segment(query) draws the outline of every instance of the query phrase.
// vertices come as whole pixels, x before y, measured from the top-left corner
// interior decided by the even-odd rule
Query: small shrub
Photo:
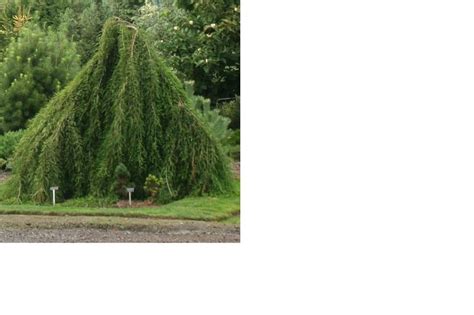
[[[233,129],[240,129],[240,96],[236,96],[234,100],[227,102],[223,103],[220,108],[220,114],[225,117],[229,118],[231,121],[229,127]]]
[[[151,174],[146,178],[146,179],[144,187],[144,190],[147,194],[152,200],[156,201],[159,195],[161,189],[164,183],[164,181],[162,178],[158,178],[158,177]]]
[[[7,165],[7,161],[5,159],[1,158],[0,159],[0,170],[5,170]]]
[[[231,123],[231,119],[221,115],[220,111],[216,109],[211,109],[211,101],[201,96],[195,95],[193,89],[194,81],[185,81],[185,87],[190,100],[190,105],[196,110],[200,117],[208,126],[211,133],[214,137],[221,145],[225,153],[228,154],[231,148],[229,146],[229,141],[233,135],[234,131],[229,128],[229,124]]]
[[[22,136],[24,131],[22,130],[17,130],[19,131],[9,132],[5,133],[5,134],[0,136],[0,158],[7,160],[13,156],[16,146],[20,140]]]
[[[114,174],[116,182],[115,183],[115,192],[118,196],[125,197],[127,196],[127,192],[126,189],[129,183],[130,177],[130,173],[127,168],[123,163],[120,163],[115,169]]]

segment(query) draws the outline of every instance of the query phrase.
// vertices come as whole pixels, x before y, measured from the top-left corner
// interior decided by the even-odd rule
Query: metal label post
[[[60,188],[56,186],[52,187],[50,187],[51,192],[52,190],[53,196],[53,206],[55,206],[56,200],[55,192]]]
[[[131,207],[132,203],[131,194],[134,192],[134,188],[127,188],[127,191],[129,195],[129,204]]]

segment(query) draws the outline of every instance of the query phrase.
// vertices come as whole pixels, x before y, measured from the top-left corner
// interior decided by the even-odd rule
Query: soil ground
[[[210,222],[183,220],[169,220],[142,218],[100,217],[76,216],[47,216],[25,215],[0,215],[0,242],[8,243],[21,242],[72,242],[104,242],[108,243],[141,242],[240,242],[240,226],[236,225]]]

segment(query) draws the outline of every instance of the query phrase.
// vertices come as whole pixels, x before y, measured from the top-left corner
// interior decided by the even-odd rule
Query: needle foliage
[[[43,202],[51,198],[49,187],[59,186],[60,197],[73,198],[90,195],[103,196],[113,194],[116,180],[113,172],[122,162],[130,172],[130,180],[137,185],[136,194],[143,195],[143,185],[147,176],[153,174],[164,179],[164,189],[176,199],[188,195],[208,193],[223,193],[233,189],[228,161],[208,126],[191,107],[183,85],[150,47],[144,33],[131,24],[117,18],[112,18],[105,23],[99,47],[96,53],[74,80],[51,100],[32,121],[17,147],[12,177],[8,184],[8,194],[21,200],[31,200]]]

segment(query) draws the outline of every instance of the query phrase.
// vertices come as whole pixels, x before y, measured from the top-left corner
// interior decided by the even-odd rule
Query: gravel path
[[[234,225],[210,222],[179,220],[165,220],[146,218],[95,217],[81,216],[53,216],[21,215],[0,215],[0,242],[105,242],[109,243],[124,242],[240,242],[240,226]]]

